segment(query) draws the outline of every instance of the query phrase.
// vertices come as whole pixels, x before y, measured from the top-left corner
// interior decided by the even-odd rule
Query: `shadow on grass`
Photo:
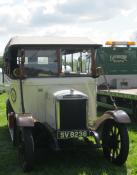
[[[97,149],[93,148],[89,150],[85,151],[81,151],[78,147],[76,150],[71,150],[55,152],[46,152],[44,151],[39,154],[36,158],[34,170],[31,172],[25,174],[36,175],[125,175],[127,174],[127,170],[125,165],[121,167],[118,167],[108,162],[104,157],[101,149]],[[20,166],[18,160],[17,148],[12,145],[9,134],[7,126],[1,126],[0,129],[0,175],[24,175]],[[129,130],[133,130],[133,131],[137,132],[137,129],[135,125],[129,125]],[[1,119],[5,120],[4,116]]]
[[[77,150],[70,150],[54,152],[55,151],[49,152],[43,151],[36,157],[35,166],[33,171],[28,174],[32,175],[84,175],[126,175],[127,173],[126,166],[118,167],[108,162],[103,156],[102,150],[93,148],[87,151],[82,151],[77,148]],[[3,175],[23,175],[22,169],[20,167],[18,160],[17,148],[12,145],[8,131],[7,125],[2,127],[0,127],[0,174]]]
[[[37,165],[34,170],[39,175],[39,174],[44,175],[46,172],[46,175],[50,175],[54,174],[59,175],[125,175],[127,174],[127,170],[125,165],[120,167],[114,165],[108,162],[104,157],[101,149],[97,149],[93,148],[87,151],[82,151],[78,149],[76,150],[70,150],[54,152],[44,152],[40,154],[37,158],[36,163]]]

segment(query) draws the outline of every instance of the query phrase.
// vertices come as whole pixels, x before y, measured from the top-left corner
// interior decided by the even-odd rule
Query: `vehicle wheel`
[[[6,113],[8,124],[9,127],[9,118],[8,114],[11,113],[12,113],[12,116],[13,114],[11,121],[12,119],[12,141],[14,146],[18,145],[17,144],[17,138],[16,133],[17,135],[16,131],[17,133],[16,129],[17,131],[16,123],[16,119],[14,115],[14,111],[10,103],[9,99],[7,99],[6,104]],[[9,129],[11,129],[10,126]]]
[[[17,146],[18,143],[17,132],[16,119],[14,116],[14,120],[13,133],[13,141],[12,139],[13,146]]]
[[[24,172],[27,172],[32,170],[34,162],[34,140],[32,134],[32,132],[30,128],[22,128],[19,136],[19,143],[18,147],[19,157],[20,162]]]
[[[128,154],[129,150],[129,141],[127,129],[125,125],[123,124],[117,123],[113,120],[108,120],[104,125],[102,136],[102,144],[104,155],[108,160],[115,164],[120,166],[120,165],[124,164],[127,159]]]
[[[6,116],[8,121],[8,113],[13,112],[12,106],[11,105],[9,99],[7,99],[6,104]]]

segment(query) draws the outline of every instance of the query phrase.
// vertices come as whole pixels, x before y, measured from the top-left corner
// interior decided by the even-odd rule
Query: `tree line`
[[[1,68],[3,64],[3,60],[1,55],[0,57],[0,66]]]

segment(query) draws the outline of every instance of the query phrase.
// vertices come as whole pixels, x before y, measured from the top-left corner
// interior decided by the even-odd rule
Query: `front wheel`
[[[120,165],[124,164],[127,159],[129,150],[129,139],[127,129],[125,125],[120,123],[117,123],[113,120],[108,120],[104,125],[103,129],[102,138],[102,144],[104,155],[108,160],[115,164],[120,166]]]
[[[22,128],[19,135],[19,143],[18,147],[19,157],[20,162],[24,172],[26,172],[32,170],[34,162],[34,141],[31,129],[29,128]]]

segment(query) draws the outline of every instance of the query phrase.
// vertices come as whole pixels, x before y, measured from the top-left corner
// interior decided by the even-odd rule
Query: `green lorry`
[[[97,53],[97,65],[102,67],[102,75],[97,79],[98,91],[97,95],[98,107],[103,107],[109,109],[114,109],[115,107],[114,103],[116,103],[117,107],[121,109],[125,110],[129,113],[132,120],[133,121],[137,121],[136,117],[137,113],[137,49],[136,45],[132,46],[128,44],[124,45],[124,46],[120,44],[121,45],[112,44],[110,47],[106,46],[99,49]]]

